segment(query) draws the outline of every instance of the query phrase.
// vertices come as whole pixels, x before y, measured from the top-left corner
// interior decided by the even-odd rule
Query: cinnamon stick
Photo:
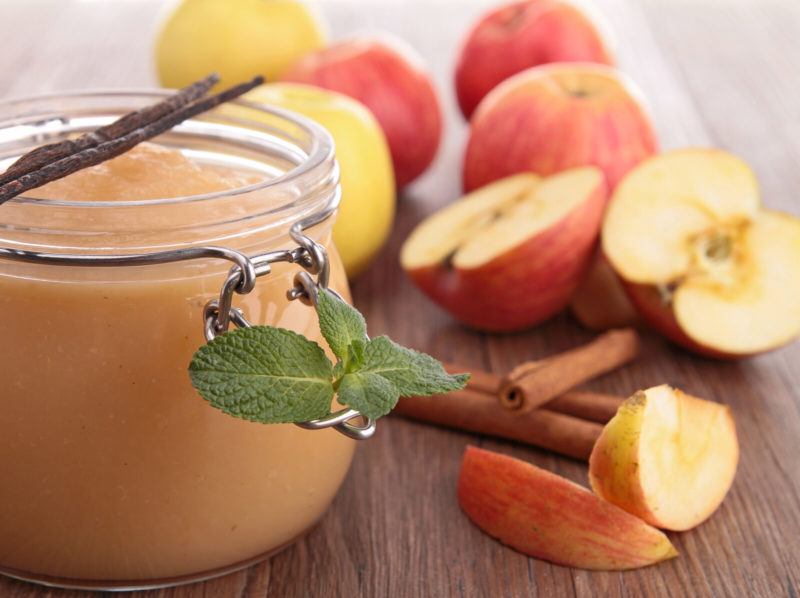
[[[469,387],[459,391],[437,396],[402,398],[393,412],[410,418],[468,431],[515,440],[578,459],[587,460],[604,426],[597,423],[543,409],[524,412],[507,410],[499,406],[495,396]]]
[[[558,396],[545,404],[542,409],[565,414],[575,417],[603,424],[607,423],[614,416],[625,399],[616,395],[587,391],[573,390]]]
[[[603,424],[607,423],[616,413],[624,398],[612,394],[583,390],[570,390],[544,404],[541,409],[552,411]],[[472,372],[468,385],[469,389],[482,392],[499,402],[499,392],[503,378],[493,373],[466,366],[450,363],[444,363],[445,369],[452,374],[468,371]]]
[[[499,392],[500,402],[510,410],[532,411],[579,385],[602,374],[617,368],[633,359],[637,355],[639,346],[638,335],[634,329],[620,329],[606,332],[587,344],[540,361],[522,364],[510,372],[502,381]]]

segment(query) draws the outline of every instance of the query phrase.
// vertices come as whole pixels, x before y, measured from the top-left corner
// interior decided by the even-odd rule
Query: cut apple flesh
[[[624,279],[639,284],[659,284],[672,282],[687,274],[692,264],[693,239],[717,227],[725,227],[738,222],[749,221],[759,208],[757,183],[749,167],[741,160],[724,152],[713,150],[692,149],[675,151],[648,159],[633,170],[620,182],[612,197],[603,226],[602,237],[604,253]]]
[[[655,526],[673,530],[684,530],[696,526],[713,513],[722,502],[734,479],[739,453],[736,431],[729,409],[721,404],[696,398],[664,385],[638,392],[626,402],[605,428],[590,457],[590,482],[598,495]]]
[[[619,185],[610,203],[602,231],[603,250],[616,272],[628,283],[657,286],[663,290],[680,328],[698,346],[733,355],[754,353],[779,346],[800,333],[800,276],[796,267],[800,260],[800,223],[790,217],[760,210],[756,181],[749,167],[738,158],[717,150],[692,149],[675,151],[652,158],[635,168]]]
[[[401,263],[405,269],[412,270],[449,260],[452,266],[459,269],[477,268],[520,245],[541,231],[546,230],[581,204],[602,184],[602,172],[592,167],[569,170],[543,179],[530,173],[514,175],[482,187],[450,205],[425,221],[415,230],[406,242],[401,253]]]
[[[497,218],[498,214],[506,213],[534,189],[541,181],[540,177],[531,173],[524,173],[502,179],[475,191],[428,218],[415,229],[404,245],[401,255],[401,261],[406,270],[438,263],[451,258],[457,250],[472,239],[477,232],[483,229]]]
[[[784,214],[766,211],[755,216],[736,244],[739,255],[731,255],[717,268],[690,277],[674,291],[673,306],[676,319],[684,330],[690,331],[693,338],[706,345],[725,348],[729,352],[747,354],[768,350],[788,342],[800,332],[800,221]]]

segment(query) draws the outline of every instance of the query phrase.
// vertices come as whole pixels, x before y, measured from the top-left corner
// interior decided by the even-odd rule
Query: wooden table
[[[586,465],[527,447],[391,418],[382,421],[376,438],[360,447],[349,477],[323,522],[307,537],[268,562],[207,583],[139,596],[571,596],[799,596],[800,580],[800,344],[740,363],[720,363],[692,356],[648,336],[643,356],[635,365],[596,381],[593,388],[621,393],[664,382],[731,405],[737,420],[743,454],[734,487],[719,511],[696,531],[670,535],[682,557],[654,567],[625,573],[596,573],[559,567],[528,558],[498,544],[471,525],[456,506],[455,485],[461,454],[466,444],[477,444],[528,460],[585,484]],[[712,143],[741,155],[756,168],[767,204],[800,214],[800,91],[797,81],[800,58],[800,6],[795,2],[732,0],[598,0],[598,10],[614,28],[620,64],[644,90],[665,148]],[[401,342],[452,360],[501,371],[525,359],[538,358],[591,338],[565,315],[527,333],[489,336],[467,331],[426,300],[398,270],[398,246],[419,218],[459,195],[460,161],[466,129],[456,113],[450,76],[459,37],[484,6],[472,1],[323,2],[322,7],[336,36],[365,27],[381,27],[406,37],[427,57],[436,75],[448,113],[446,142],[433,169],[402,197],[395,233],[372,270],[354,284],[356,304],[366,313],[373,334],[388,333]],[[95,2],[6,0],[0,4],[0,37],[3,41],[0,97],[81,87],[153,85],[150,41],[161,3],[144,0]],[[0,597],[72,596],[76,595],[0,579]]]

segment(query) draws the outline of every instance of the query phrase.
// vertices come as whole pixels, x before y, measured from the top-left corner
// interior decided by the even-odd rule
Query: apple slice
[[[595,167],[580,167],[542,179],[530,173],[514,175],[488,185],[451,204],[422,222],[411,234],[402,248],[400,258],[402,266],[417,285],[435,301],[464,323],[484,330],[501,331],[519,330],[543,321],[565,307],[582,276],[594,249],[607,196],[603,173]]]
[[[590,481],[593,489],[600,496],[632,514],[657,527],[673,530],[685,530],[696,526],[709,517],[720,505],[733,482],[738,462],[739,450],[735,425],[729,409],[721,404],[696,398],[664,384],[635,394],[622,405],[617,414],[605,427],[590,456]]]
[[[602,247],[613,268],[623,279],[633,303],[648,322],[674,340],[690,348],[710,355],[734,357],[758,353],[783,345],[800,334],[800,220],[787,215],[761,210],[756,180],[750,168],[737,157],[715,149],[687,149],[670,152],[645,161],[628,174],[615,191],[603,225]]]
[[[636,325],[639,321],[638,312],[628,297],[621,281],[602,253],[598,251],[593,259],[586,275],[571,298],[570,309],[575,318],[584,326],[592,330],[606,330]]]
[[[458,482],[458,498],[461,508],[472,521],[485,532],[521,552],[562,565],[599,570],[620,570],[646,566],[677,556],[677,552],[663,533],[569,480],[520,460],[474,447],[466,447]]]

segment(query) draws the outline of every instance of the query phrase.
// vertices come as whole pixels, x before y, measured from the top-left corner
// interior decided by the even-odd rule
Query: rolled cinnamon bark
[[[470,388],[431,397],[402,398],[393,412],[407,417],[453,428],[516,440],[581,460],[587,460],[603,428],[600,424],[543,409],[528,412],[512,411],[499,406],[496,396]]]
[[[625,398],[610,394],[583,390],[570,390],[544,404],[542,408],[548,410],[595,422],[606,424],[615,414]],[[482,392],[490,396],[499,403],[499,392],[503,379],[498,375],[466,366],[446,362],[445,369],[450,373],[471,372],[471,377],[468,384],[469,389]],[[542,362],[528,362],[523,365],[529,367]]]
[[[470,372],[470,378],[468,384],[469,388],[491,394],[498,394],[501,384],[502,378],[496,374],[468,366],[452,363],[443,363],[444,367],[447,372],[451,374],[456,374],[466,372]]]
[[[573,390],[558,396],[545,404],[542,409],[552,411],[603,424],[607,423],[614,416],[625,399],[614,395],[589,391]]]
[[[591,342],[575,349],[558,354],[541,361],[524,363],[513,370],[502,380],[499,392],[500,402],[507,408],[513,410],[533,411],[558,396],[591,379],[617,368],[630,361],[637,355],[639,347],[638,335],[634,329],[619,329],[604,333]]]

